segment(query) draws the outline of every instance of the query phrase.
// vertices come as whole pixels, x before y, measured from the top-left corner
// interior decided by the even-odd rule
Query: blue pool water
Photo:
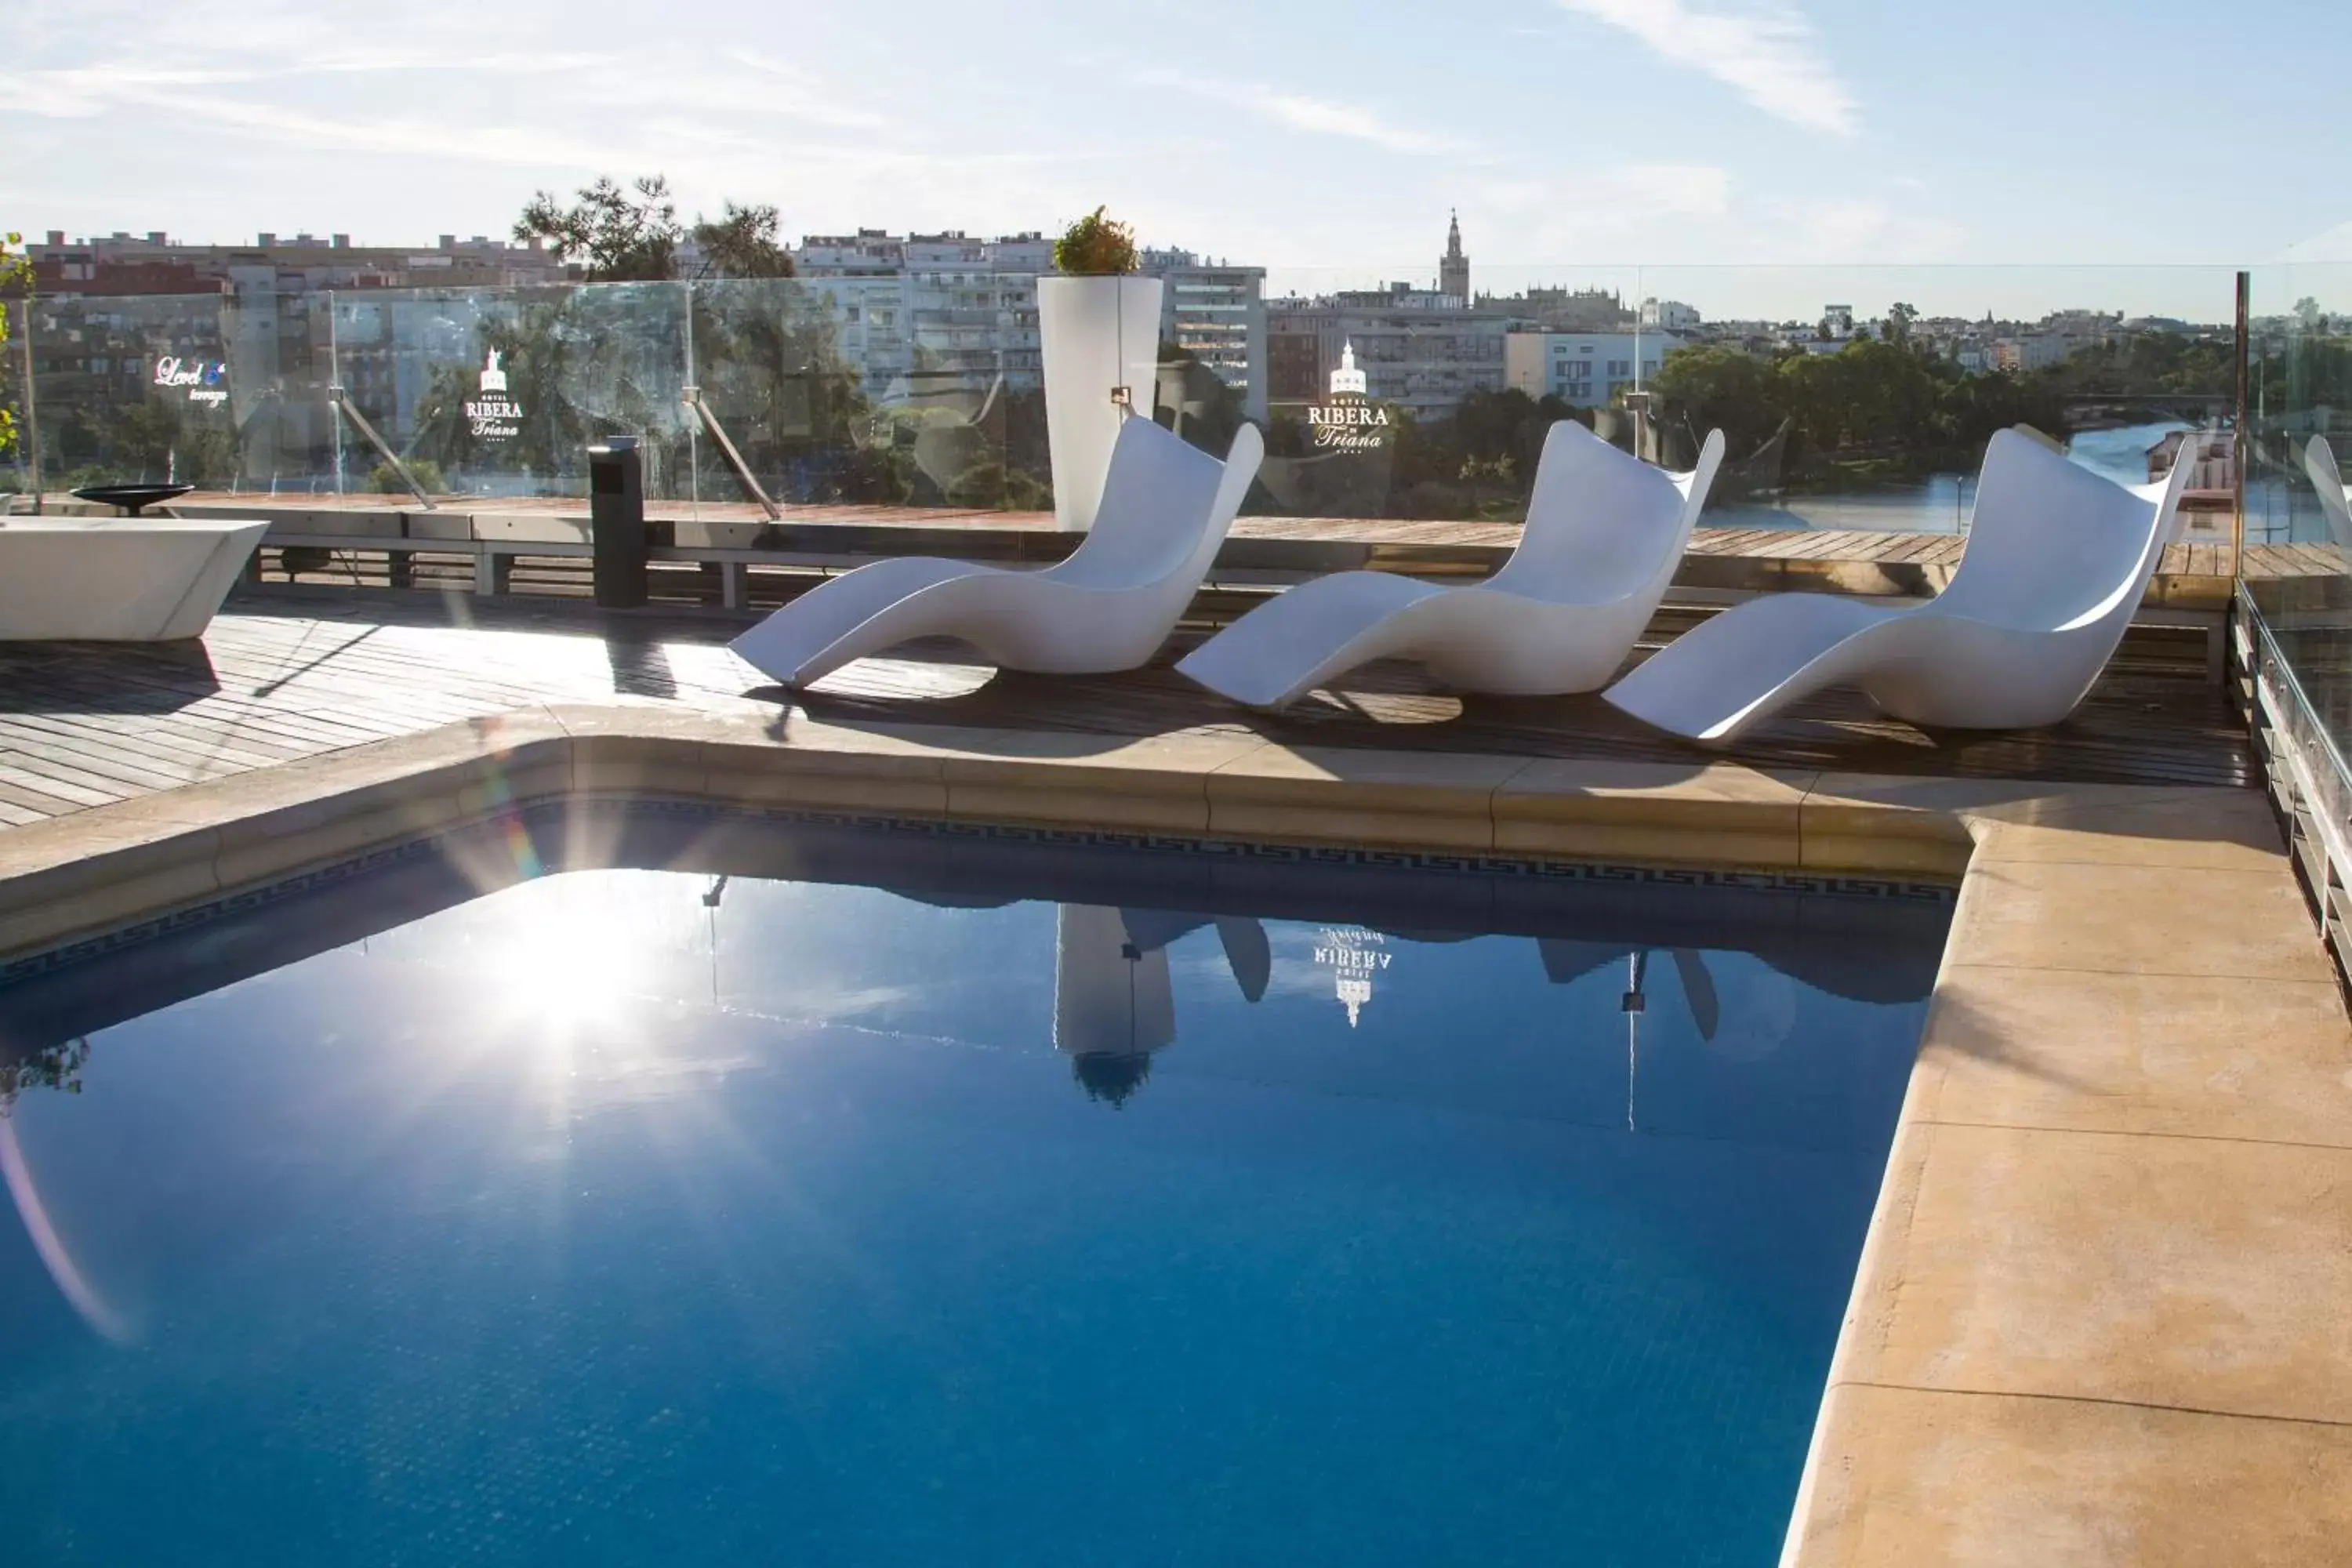
[[[1934,898],[1247,863],[1105,850],[956,846],[781,826],[598,845],[586,868],[467,895],[582,852],[493,834],[0,986],[0,1043],[25,1079],[0,1133],[0,1505],[10,1564],[1265,1564],[1770,1563],[1779,1547],[1949,911]]]

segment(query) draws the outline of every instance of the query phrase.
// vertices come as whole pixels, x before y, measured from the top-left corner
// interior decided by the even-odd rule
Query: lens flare
[[[130,1322],[104,1301],[79,1270],[41,1201],[10,1117],[0,1114],[0,1171],[33,1246],[63,1296],[96,1333],[116,1344],[129,1344],[134,1337]]]

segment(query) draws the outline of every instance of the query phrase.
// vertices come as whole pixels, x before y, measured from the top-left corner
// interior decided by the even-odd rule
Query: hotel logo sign
[[[184,389],[189,402],[211,408],[225,404],[228,395],[226,387],[226,367],[224,362],[183,359],[177,356],[160,356],[155,363],[152,384],[160,388]]]
[[[478,397],[464,401],[463,409],[472,437],[497,444],[518,436],[524,411],[509,395],[508,374],[500,365],[501,351],[494,348],[487,352],[484,367],[478,376]]]
[[[1335,997],[1346,1009],[1350,1028],[1358,1026],[1362,1007],[1371,999],[1375,979],[1386,973],[1394,955],[1386,950],[1386,938],[1382,933],[1360,927],[1326,928],[1313,949],[1313,963],[1332,973]]]
[[[1351,341],[1344,344],[1341,363],[1329,376],[1330,402],[1307,405],[1307,422],[1316,449],[1328,451],[1370,451],[1386,445],[1392,429],[1391,412],[1370,402],[1368,395],[1368,375],[1356,363]]]

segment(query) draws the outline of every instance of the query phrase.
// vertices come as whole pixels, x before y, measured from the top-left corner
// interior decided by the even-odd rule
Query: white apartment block
[[[361,246],[345,235],[259,233],[252,244],[191,244],[154,232],[76,238],[54,230],[27,247],[42,300],[140,323],[145,353],[218,358],[225,364],[230,415],[239,425],[249,482],[316,479],[330,464],[341,433],[324,394],[337,384],[395,440],[404,437],[415,403],[446,354],[471,357],[480,301],[518,287],[564,283],[572,271],[539,245],[442,234],[435,246]],[[52,374],[86,374],[90,356],[65,346]],[[120,325],[101,330],[103,342],[124,342]]]
[[[2070,338],[2050,333],[2038,333],[1997,340],[1992,346],[1994,365],[2000,371],[2013,374],[2033,372],[2058,364],[2083,344]]]
[[[1149,249],[1141,253],[1141,271],[1163,280],[1161,338],[1191,353],[1227,387],[1242,395],[1247,417],[1263,420],[1267,414],[1267,317],[1264,289],[1266,269],[1219,261],[1204,262],[1189,250]]]
[[[1054,272],[1051,242],[1036,233],[982,240],[958,233],[901,237],[866,228],[851,236],[806,237],[793,252],[799,279],[832,304],[841,354],[862,368],[868,392],[891,400],[976,390],[1001,374],[1013,390],[1038,390],[1043,384],[1036,283]],[[1185,250],[1144,251],[1141,270],[1164,281],[1161,336],[1191,351],[1226,384],[1242,393],[1250,416],[1263,418],[1265,405],[1265,268],[1203,260]]]
[[[1512,331],[1506,341],[1506,364],[1508,386],[1538,398],[1552,395],[1577,407],[1602,406],[1655,376],[1666,355],[1683,343],[1668,333],[1574,333],[1542,331]]]
[[[958,233],[895,237],[879,230],[862,230],[849,237],[808,237],[793,251],[796,272],[809,289],[831,302],[842,356],[861,368],[868,392],[896,400],[985,388],[1001,374],[1008,386],[1029,391],[1043,386],[1035,279],[1051,269],[1051,245],[1037,234],[981,241]]]
[[[1697,309],[1685,302],[1651,298],[1643,300],[1640,307],[1640,321],[1643,328],[1680,332],[1695,331],[1702,325],[1703,318]]]

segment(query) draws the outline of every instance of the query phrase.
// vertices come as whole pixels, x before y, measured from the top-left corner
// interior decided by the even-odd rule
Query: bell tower
[[[1464,251],[1456,211],[1451,216],[1446,248],[1440,263],[1440,291],[1465,307],[1470,303],[1469,260]]]

